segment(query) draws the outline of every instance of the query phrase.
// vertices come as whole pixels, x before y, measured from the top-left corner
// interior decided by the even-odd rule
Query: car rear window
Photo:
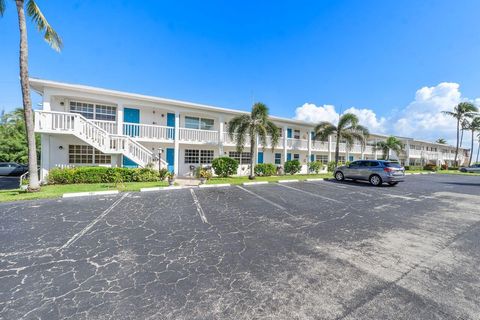
[[[384,162],[384,164],[386,167],[401,168],[401,165],[399,163],[395,162]]]

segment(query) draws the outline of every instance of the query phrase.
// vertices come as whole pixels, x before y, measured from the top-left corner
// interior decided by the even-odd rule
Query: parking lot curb
[[[117,190],[109,190],[105,191],[97,191],[87,192],[67,193],[63,194],[62,197],[63,198],[83,197],[88,196],[106,195],[110,195],[117,194],[120,192]]]
[[[142,188],[141,187],[140,192],[144,192],[159,191],[176,190],[181,189],[185,189],[188,187],[178,186],[173,186],[169,187],[158,187]]]
[[[324,181],[330,179],[328,178],[310,178],[308,179],[304,180],[306,181]]]
[[[267,181],[258,181],[256,182],[246,182],[242,183],[243,186],[256,185],[261,185],[270,183]]]
[[[228,187],[232,185],[230,184],[202,184],[204,185],[199,185],[199,188],[207,188],[224,187]]]
[[[278,180],[278,183],[284,183],[295,182],[299,182],[299,179],[286,179],[284,180]]]

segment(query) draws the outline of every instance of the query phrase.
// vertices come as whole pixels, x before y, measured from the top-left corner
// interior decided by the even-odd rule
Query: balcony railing
[[[174,141],[175,128],[171,127],[163,126],[142,124],[128,123],[124,123],[123,129],[123,134],[136,138],[147,140],[170,141]]]
[[[93,123],[102,129],[110,134],[116,134],[118,133],[117,128],[117,123],[114,121],[96,120],[92,120]]]
[[[201,143],[207,143],[216,144],[219,142],[218,131],[208,130],[204,130],[184,128],[179,128],[179,137],[180,141],[186,142]]]

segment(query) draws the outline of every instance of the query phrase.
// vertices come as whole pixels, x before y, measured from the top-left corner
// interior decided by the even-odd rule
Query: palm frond
[[[268,120],[266,124],[268,133],[271,137],[271,144],[272,152],[273,152],[279,141],[280,137],[280,131],[281,129],[275,125],[276,124],[269,120]]]
[[[337,128],[337,127],[330,123],[331,122],[324,121],[317,124],[314,129],[314,138],[313,136],[314,141],[317,140],[323,141],[327,139],[332,134],[336,132]]]
[[[37,5],[34,0],[29,0],[27,4],[27,14],[31,17],[33,22],[35,23],[36,27],[40,32],[44,32],[44,39],[55,51],[60,51],[63,46],[62,40],[56,32],[51,26],[48,22],[43,14]]]
[[[253,105],[251,113],[251,118],[254,120],[266,121],[268,117],[268,107],[264,104],[260,102],[258,102]]]
[[[6,7],[5,2],[5,0],[0,0],[0,17],[3,17]]]
[[[250,126],[250,122],[244,122],[240,124],[240,125],[237,129],[235,139],[236,146],[237,152],[242,152],[245,145],[246,140],[248,136]]]
[[[353,146],[355,142],[354,133],[352,132],[343,131],[341,135],[341,140],[345,140],[346,146],[347,149],[349,150]]]
[[[359,121],[358,117],[354,114],[350,113],[344,113],[340,118],[337,126],[339,130],[340,131],[348,127],[355,127],[358,125]]]

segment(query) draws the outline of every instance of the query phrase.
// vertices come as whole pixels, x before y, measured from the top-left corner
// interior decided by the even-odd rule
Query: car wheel
[[[388,183],[390,186],[394,186],[398,184],[398,182],[390,182]]]
[[[371,185],[376,186],[380,186],[382,184],[382,180],[380,176],[377,175],[372,175],[369,179],[369,183],[370,181]]]
[[[342,181],[344,180],[344,176],[342,172],[339,171],[335,173],[335,179],[338,181]]]

